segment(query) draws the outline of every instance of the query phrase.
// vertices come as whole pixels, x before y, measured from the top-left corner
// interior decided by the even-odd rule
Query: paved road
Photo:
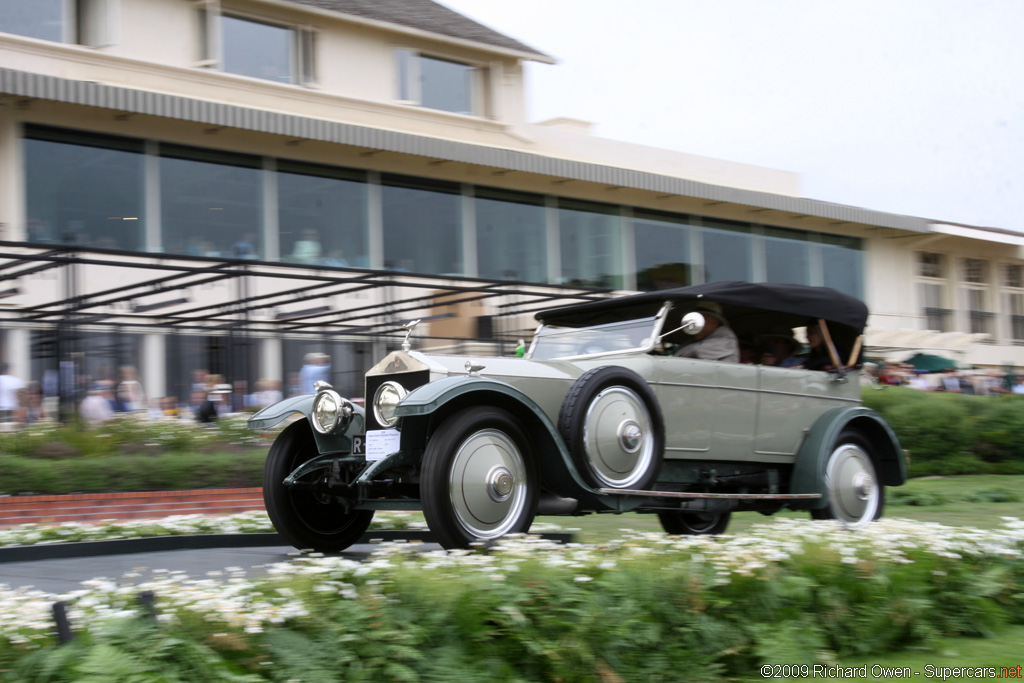
[[[223,570],[228,567],[238,567],[246,570],[249,576],[258,576],[262,566],[290,560],[300,553],[290,546],[272,546],[247,548],[216,548],[196,550],[183,550],[97,556],[81,558],[52,559],[24,562],[0,562],[0,583],[14,588],[30,586],[43,591],[59,594],[79,589],[82,581],[97,578],[117,579],[130,572],[139,572],[144,575],[131,579],[132,583],[139,583],[154,570],[185,571],[191,578],[204,578],[207,572]],[[362,560],[372,551],[373,545],[354,545],[341,556]],[[423,544],[424,549],[439,549],[436,544]]]

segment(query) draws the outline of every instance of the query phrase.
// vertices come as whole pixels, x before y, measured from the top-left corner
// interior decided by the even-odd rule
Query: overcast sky
[[[949,222],[1024,231],[1024,0],[439,0],[447,6],[558,59],[559,65],[527,65],[527,117],[532,122],[564,115],[593,122],[595,135],[800,173],[805,197]]]

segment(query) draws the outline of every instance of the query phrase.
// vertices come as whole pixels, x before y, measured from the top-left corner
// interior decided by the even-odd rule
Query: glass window
[[[295,57],[296,51],[294,30],[287,27],[259,22],[224,14],[221,18],[223,60],[222,67],[224,71],[245,76],[286,83],[294,83],[296,79]]]
[[[621,218],[617,207],[604,206],[572,202],[561,202],[559,210],[559,223],[562,281],[569,284],[594,287],[622,288],[621,247]]]
[[[0,28],[3,32],[56,42],[68,42],[72,39],[70,27],[74,24],[71,14],[74,9],[74,4],[65,0],[3,0],[0,4]]]
[[[970,333],[979,333],[992,334],[991,322],[993,315],[988,309],[987,300],[987,293],[984,289],[972,288],[966,288],[962,290],[966,309],[968,313],[969,329]]]
[[[165,252],[212,257],[231,257],[238,254],[262,259],[262,172],[258,158],[162,144],[160,163],[160,186],[163,239]]]
[[[1024,342],[1024,294],[1019,293],[1007,292],[1005,296],[1006,311],[1008,315],[1010,326],[1010,335],[1012,340],[1016,343]]]
[[[752,238],[749,225],[713,219],[704,219],[702,232],[704,255],[704,282],[727,281],[752,281]]]
[[[527,195],[477,187],[475,201],[478,262],[478,273],[480,277],[498,280],[515,280],[533,282],[547,282],[546,231],[544,199],[538,195]]]
[[[859,298],[863,298],[863,256],[861,246],[861,241],[857,238],[827,235],[821,235],[821,245],[823,276],[823,284],[843,293]]]
[[[28,241],[74,243],[88,246],[134,250],[142,249],[144,244],[143,197],[144,158],[142,141],[40,127],[28,126],[24,146]]]
[[[919,252],[919,275],[923,277],[940,278],[945,277],[944,272],[944,259],[942,254],[927,252]]]
[[[766,277],[766,282],[810,285],[810,246],[807,241],[807,233],[771,228],[765,228],[764,234]]]
[[[922,282],[918,284],[919,288],[919,295],[925,318],[926,329],[942,332],[950,332],[950,312],[945,300],[945,285]]]
[[[428,108],[470,115],[476,113],[478,108],[476,100],[478,68],[468,64],[424,55],[408,50],[397,50],[399,80],[399,99],[418,103]]]
[[[68,335],[66,331],[52,328],[45,330],[38,330],[30,332],[31,358],[31,378],[41,383],[44,396],[59,396],[75,405],[84,399],[91,385],[101,381],[116,385],[132,371],[137,375],[141,364],[142,335],[115,332],[103,333],[78,331],[73,335]]]
[[[461,199],[458,184],[390,175],[384,175],[382,179],[384,265],[386,269],[432,274],[462,274],[461,213]]]
[[[245,406],[245,397],[253,392],[258,383],[260,362],[258,340],[237,336],[209,336],[174,334],[167,336],[165,363],[167,394],[177,398],[181,416],[192,418],[194,409],[198,407],[192,391],[213,384],[227,383],[232,387],[232,392],[226,400],[230,400],[230,407],[224,408],[218,406],[218,413],[242,411]]]
[[[323,376],[341,396],[348,398],[363,397],[365,373],[371,368],[374,362],[372,345],[364,342],[338,342],[316,339],[285,339],[282,346],[285,376],[284,396],[292,396],[311,392],[310,383]],[[326,354],[326,359],[318,360],[311,354]]]
[[[692,261],[690,253],[691,228],[686,217],[637,212],[634,217],[634,242],[637,289],[644,291],[649,291],[689,285],[693,283]]]
[[[972,283],[983,284],[988,281],[987,272],[987,262],[980,259],[965,258],[961,260],[962,268],[962,277],[965,282]]]
[[[1024,267],[1018,264],[1006,264],[1004,268],[1004,285],[1008,287],[1020,288],[1024,288]]]
[[[289,262],[333,266],[368,267],[367,226],[367,186],[364,173],[325,167],[317,167],[281,162],[278,166],[278,192],[280,247],[281,260]]]

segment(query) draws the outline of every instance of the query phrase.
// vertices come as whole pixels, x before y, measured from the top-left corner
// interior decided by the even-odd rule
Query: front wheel
[[[345,507],[334,495],[284,486],[283,480],[298,466],[318,454],[311,428],[308,422],[303,420],[290,425],[277,438],[271,448],[265,465],[263,491],[265,506],[273,526],[286,541],[297,548],[328,552],[339,552],[357,542],[367,530],[374,514],[372,510],[354,510],[347,513]]]
[[[657,514],[662,526],[666,533],[676,535],[718,535],[724,533],[731,519],[731,512],[715,513],[717,514],[705,513],[661,512]]]
[[[435,539],[445,548],[467,548],[473,542],[493,539],[507,534],[528,532],[535,514],[538,490],[532,449],[518,421],[506,411],[490,407],[473,407],[458,412],[445,419],[431,437],[424,452],[421,481],[421,497],[424,516]]]
[[[825,508],[810,510],[813,519],[838,520],[851,527],[861,526],[881,517],[884,505],[884,489],[878,480],[873,461],[870,455],[871,448],[868,442],[858,433],[850,431],[841,434],[826,464],[824,485],[828,496],[828,503]]]

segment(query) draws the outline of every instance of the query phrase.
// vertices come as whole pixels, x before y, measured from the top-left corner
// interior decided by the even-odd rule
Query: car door
[[[716,361],[673,357],[655,357],[655,381],[652,385],[659,400],[665,423],[666,440],[665,457],[669,459],[702,459],[743,460],[752,458],[756,422],[758,375],[754,366]]]
[[[794,458],[806,432],[820,415],[831,408],[859,403],[859,384],[854,377],[852,382],[835,382],[832,373],[827,372],[766,366],[757,366],[759,375],[759,402],[757,419],[755,451],[758,459],[763,461],[790,462]]]

